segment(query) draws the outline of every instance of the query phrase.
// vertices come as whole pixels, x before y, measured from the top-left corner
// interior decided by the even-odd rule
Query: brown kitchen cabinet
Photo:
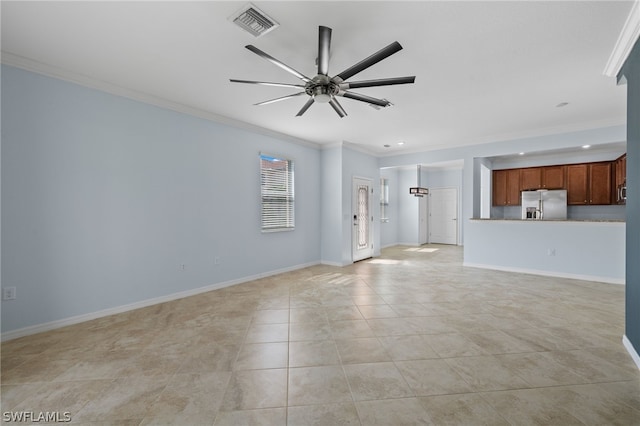
[[[624,154],[616,160],[615,164],[616,170],[616,185],[618,185],[626,183],[626,154]]]
[[[565,189],[565,182],[566,166],[562,165],[557,166],[546,166],[541,168],[542,172],[542,188],[551,190],[558,189]]]
[[[565,174],[566,166],[562,165],[555,166],[533,167],[520,169],[520,186],[521,190],[554,189],[565,189]]]
[[[618,204],[626,204],[626,154],[623,154],[622,156],[615,160],[614,164],[615,172],[614,186],[615,190],[614,202]]]
[[[626,176],[626,154],[616,160],[603,162],[572,164],[497,170],[493,170],[493,206],[511,206],[521,205],[521,191],[543,189],[567,189],[567,200],[569,205],[602,205],[619,203],[624,204],[621,187],[625,184]]]
[[[526,168],[520,169],[520,190],[536,190],[542,187],[542,167],[533,167],[531,168]]]
[[[596,205],[611,204],[612,200],[612,162],[601,162],[599,163],[576,164],[566,165],[567,197],[568,205]]]
[[[493,173],[493,197],[493,206],[501,206],[520,205],[520,169],[508,169],[506,170],[495,170]]]
[[[613,186],[613,175],[612,162],[604,162],[600,163],[589,163],[589,204],[598,204],[596,205],[612,204]]]
[[[584,205],[588,204],[588,164],[575,164],[566,166],[566,173],[567,205]]]

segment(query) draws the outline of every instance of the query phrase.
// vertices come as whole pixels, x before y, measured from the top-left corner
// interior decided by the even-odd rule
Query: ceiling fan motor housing
[[[318,75],[305,84],[305,91],[308,95],[313,97],[316,102],[322,103],[326,103],[330,101],[332,97],[337,95],[340,89],[337,85],[330,80],[328,76],[322,75]]]

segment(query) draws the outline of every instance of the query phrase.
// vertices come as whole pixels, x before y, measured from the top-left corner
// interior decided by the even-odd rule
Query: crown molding
[[[609,77],[616,77],[627,59],[636,42],[640,37],[640,0],[636,0],[633,5],[612,52],[607,63],[603,73]]]
[[[378,157],[378,153],[366,146],[359,144],[351,142],[345,140],[344,142],[343,140],[343,147],[350,149],[350,150],[358,152],[375,157]]]
[[[297,138],[293,136],[282,133],[213,113],[202,109],[196,108],[134,90],[126,88],[82,74],[77,73],[7,52],[1,52],[1,64],[10,66],[68,82],[114,95],[192,116],[232,127],[283,140],[296,144],[320,150],[321,145],[316,143]]]

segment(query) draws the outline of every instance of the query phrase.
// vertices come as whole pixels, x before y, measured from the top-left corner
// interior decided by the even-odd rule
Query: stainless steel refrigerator
[[[522,191],[522,197],[521,201],[522,211],[522,219],[527,220],[567,220],[567,190],[538,190],[536,191]]]

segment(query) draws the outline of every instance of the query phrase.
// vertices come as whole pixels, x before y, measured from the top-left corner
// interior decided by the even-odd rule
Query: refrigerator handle
[[[539,212],[539,219],[542,220],[543,220],[544,212],[544,203],[542,199],[539,202],[539,207],[540,205]]]

